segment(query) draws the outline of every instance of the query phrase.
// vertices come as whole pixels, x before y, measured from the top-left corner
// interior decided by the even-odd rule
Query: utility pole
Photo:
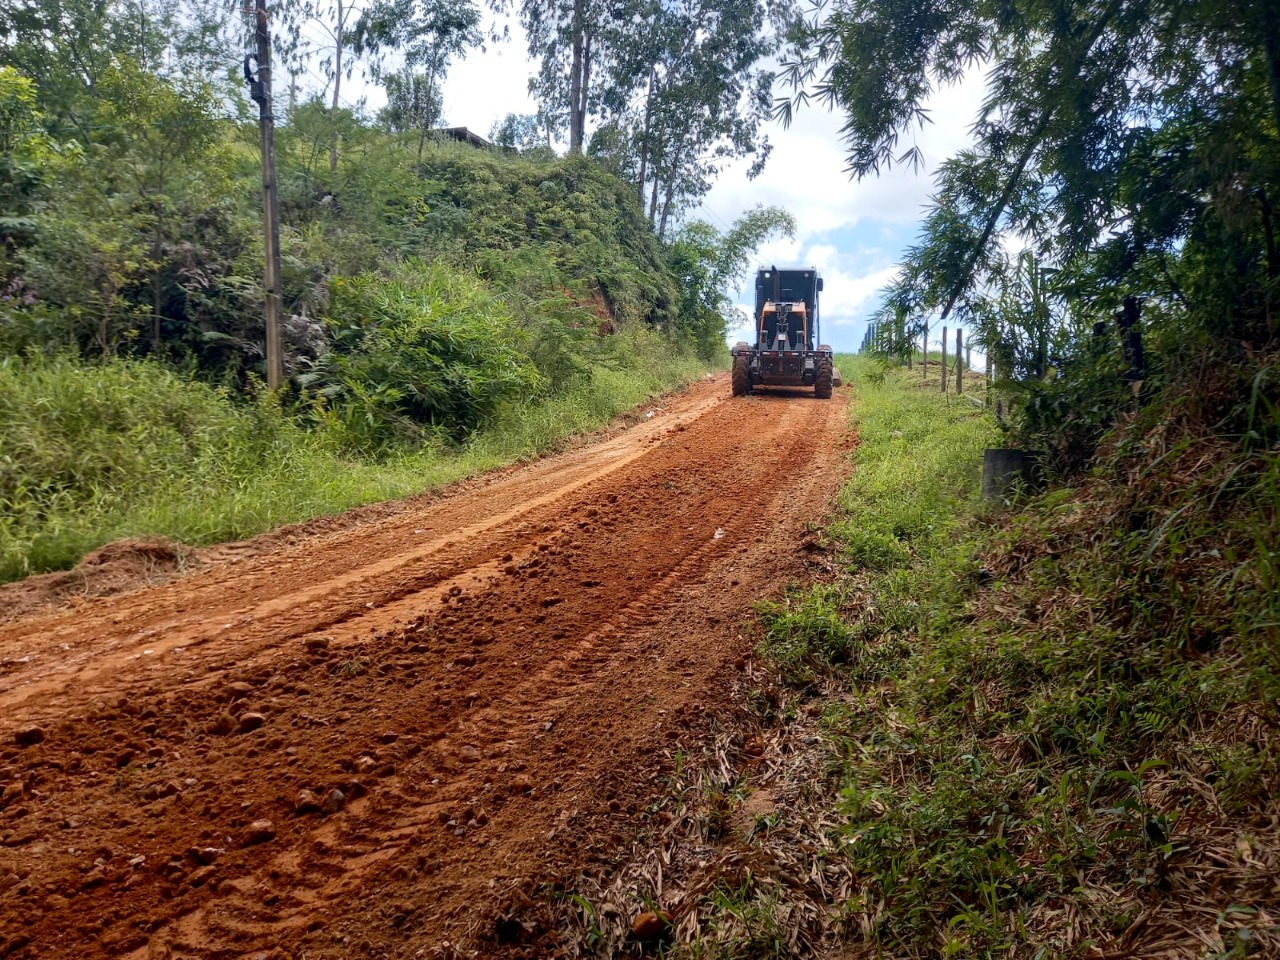
[[[251,97],[259,105],[264,206],[264,230],[266,317],[266,359],[268,388],[274,392],[281,387],[283,369],[280,330],[281,296],[279,238],[279,206],[274,148],[274,124],[271,78],[271,41],[268,23],[268,13],[265,0],[256,0],[255,14],[256,58],[256,80],[249,68],[250,55],[245,57],[244,74],[250,85]]]

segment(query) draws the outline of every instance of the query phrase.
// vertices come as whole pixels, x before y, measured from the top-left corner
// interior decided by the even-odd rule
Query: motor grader
[[[819,294],[823,288],[823,280],[815,269],[781,269],[770,267],[760,269],[756,276],[754,321],[756,340],[754,346],[742,340],[732,348],[732,393],[736,396],[748,394],[758,386],[813,387],[816,398],[829,399],[841,380],[834,366],[832,347],[822,344],[815,346],[820,339]]]

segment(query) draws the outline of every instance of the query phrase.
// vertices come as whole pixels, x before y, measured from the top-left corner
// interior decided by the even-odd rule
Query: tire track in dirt
[[[434,504],[407,502],[403,511],[146,591],[0,629],[0,661],[18,665],[0,676],[0,735],[6,745],[31,722],[42,725],[43,742],[0,750],[0,956],[61,957],[419,956],[519,949],[529,933],[519,919],[533,891],[609,854],[660,778],[656,745],[697,732],[708,709],[724,700],[747,651],[737,631],[754,601],[798,572],[797,540],[807,522],[820,517],[843,472],[844,403],[803,396],[729,398],[722,378],[691,390],[662,415],[603,443],[505,475]],[[343,796],[332,813],[294,811],[304,788],[321,800],[337,789]],[[247,844],[250,823],[271,819],[274,838]]]

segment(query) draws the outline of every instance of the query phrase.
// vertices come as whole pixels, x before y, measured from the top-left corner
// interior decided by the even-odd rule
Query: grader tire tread
[[[750,389],[749,358],[745,355],[739,355],[734,357],[732,372],[732,396],[742,396],[748,394]]]
[[[833,383],[833,364],[829,358],[821,358],[818,362],[814,385],[815,397],[819,399],[828,399],[832,397]]]

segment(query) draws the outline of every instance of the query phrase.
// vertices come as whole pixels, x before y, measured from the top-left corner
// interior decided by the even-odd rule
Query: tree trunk
[[[641,141],[641,149],[639,173],[637,183],[637,194],[639,202],[643,205],[644,197],[644,187],[646,182],[649,150],[649,139],[653,100],[655,91],[656,69],[651,69],[646,100],[644,123]]]
[[[659,189],[659,178],[656,169],[655,169],[648,213],[648,218],[653,225],[656,221],[657,206]]]
[[[1037,329],[1036,366],[1035,374],[1037,379],[1043,380],[1047,372],[1047,346],[1048,342],[1047,323],[1043,317],[1038,317]]]
[[[1269,85],[1272,97],[1272,106],[1276,123],[1280,128],[1280,13],[1274,0],[1263,0],[1254,7],[1259,12],[1264,52],[1267,64]]]
[[[572,58],[571,65],[569,119],[570,123],[570,139],[569,150],[570,154],[582,154],[582,129],[579,123],[578,107],[582,93],[584,50],[584,0],[574,0],[572,23]]]
[[[582,77],[577,122],[579,133],[579,141],[582,149],[585,149],[585,122],[588,112],[588,103],[590,91],[590,82],[592,63],[592,37],[584,30],[584,44]]]
[[[658,225],[658,234],[659,240],[665,239],[665,233],[672,204],[685,144],[685,138],[683,134],[672,147],[671,156],[670,172],[665,186],[664,201],[661,215]]]
[[[658,239],[661,241],[665,239],[665,233],[673,197],[676,178],[674,169],[672,175],[667,184],[665,194],[662,212],[658,230]]]
[[[340,100],[340,86],[342,75],[342,63],[344,32],[344,14],[343,0],[336,0],[337,6],[337,17],[335,35],[334,86],[331,111],[334,116],[336,126],[336,115]],[[335,126],[330,153],[330,173],[336,173],[338,167],[339,147],[339,134]]]
[[[161,286],[159,268],[153,268],[151,281],[153,305],[152,330],[153,355],[159,358],[161,346]]]

